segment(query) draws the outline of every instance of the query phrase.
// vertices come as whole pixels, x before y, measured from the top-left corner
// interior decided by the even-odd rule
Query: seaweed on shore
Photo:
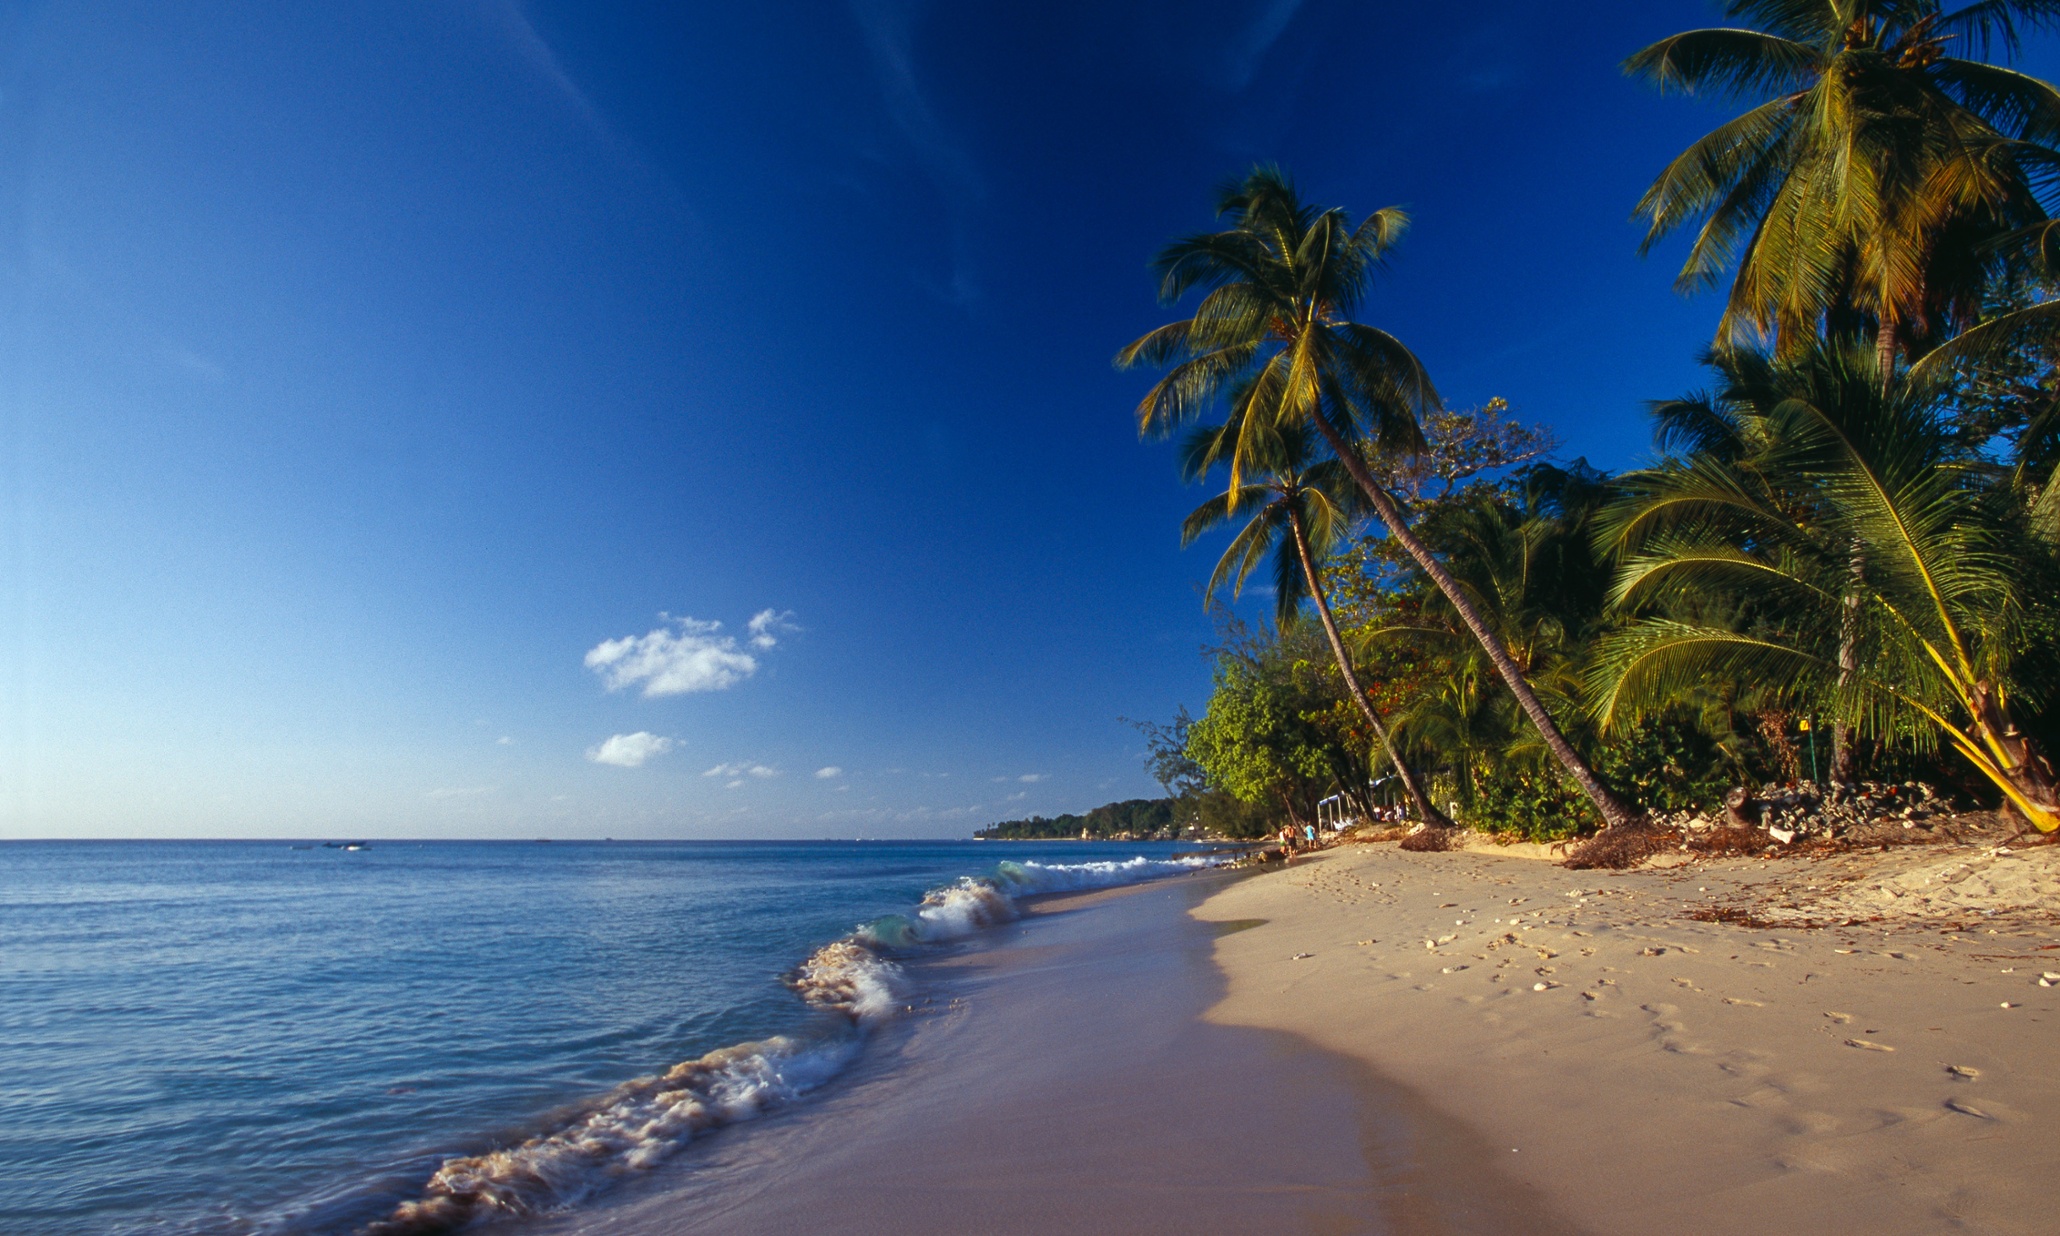
[[[1680,848],[1684,839],[1679,829],[1647,821],[1607,828],[1570,847],[1563,863],[1569,869],[1599,869],[1622,870],[1632,868],[1661,853]]]

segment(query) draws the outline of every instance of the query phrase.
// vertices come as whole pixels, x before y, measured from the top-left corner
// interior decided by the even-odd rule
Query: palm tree
[[[1750,491],[1765,508],[1782,511],[1798,528],[1829,528],[1807,469],[1768,411],[1797,395],[1819,405],[1838,406],[1867,398],[1867,392],[1845,389],[1858,378],[1852,365],[1779,363],[1764,352],[1742,346],[1707,349],[1702,359],[1721,379],[1716,390],[1652,404],[1656,440],[1663,450],[1682,451],[1702,486],[1718,475]],[[1865,553],[1857,543],[1834,547],[1819,536],[1808,538],[1814,570],[1844,570],[1840,634],[1836,655],[1842,691],[1850,688],[1858,667],[1858,617],[1864,594]],[[1830,781],[1840,785],[1852,779],[1855,747],[1853,729],[1840,718],[1833,723]],[[1691,502],[1642,514],[1645,530],[1699,516],[1704,509]],[[1664,471],[1624,480],[1634,493]],[[1624,511],[1640,509],[1635,502],[1615,512],[1620,526]],[[1870,368],[1866,381],[1878,382],[1877,371]]]
[[[1245,482],[1209,499],[1188,516],[1181,529],[1184,547],[1214,528],[1248,513],[1247,521],[1219,559],[1205,592],[1211,597],[1229,582],[1235,596],[1269,552],[1273,555],[1277,623],[1284,631],[1296,618],[1304,597],[1313,602],[1348,694],[1369,723],[1419,815],[1434,829],[1454,826],[1426,797],[1359,681],[1327,601],[1316,563],[1350,527],[1355,504],[1348,477],[1335,458],[1313,461],[1313,438],[1306,426],[1290,424],[1258,431],[1264,446],[1249,452]],[[1201,481],[1236,449],[1244,428],[1234,421],[1193,431],[1182,445],[1180,459],[1183,480]]]
[[[1380,521],[1452,604],[1544,741],[1612,827],[1637,823],[1644,818],[1607,788],[1562,733],[1509,654],[1446,568],[1413,532],[1398,502],[1377,482],[1359,448],[1393,455],[1417,453],[1424,446],[1418,416],[1441,402],[1421,362],[1394,335],[1349,318],[1406,227],[1407,216],[1397,208],[1380,209],[1356,224],[1340,209],[1319,210],[1303,202],[1282,171],[1264,166],[1221,192],[1217,212],[1232,224],[1227,230],[1190,236],[1168,245],[1154,258],[1162,303],[1172,304],[1195,289],[1206,291],[1192,317],[1153,330],[1118,352],[1117,366],[1170,365],[1136,410],[1141,434],[1162,436],[1227,397],[1240,432],[1227,454],[1233,490],[1259,459],[1273,426],[1312,426],[1360,489]]]
[[[1737,467],[1712,452],[1624,478],[1633,495],[1614,514],[1606,536],[1624,555],[1612,598],[1645,615],[1603,641],[1590,684],[1602,724],[1620,726],[1714,678],[1754,683],[1772,699],[1827,701],[1843,722],[1862,730],[1945,740],[2042,832],[2060,827],[2060,793],[2048,758],[2012,718],[2011,650],[2021,643],[2020,561],[2008,551],[2010,535],[1971,478],[1980,474],[1931,399],[1909,387],[1883,394],[1871,349],[1826,347],[1791,362],[1764,365],[1758,396],[1733,400],[1724,411],[1735,439],[1757,452],[1752,467]],[[1746,599],[1738,621],[1723,625],[1666,616],[1664,605],[1671,598],[1728,594]],[[1848,545],[1861,550],[1860,606],[1849,607]],[[1838,656],[1850,637],[1861,653],[1850,669]],[[1782,474],[1803,479],[1808,491],[1769,481]]]
[[[2035,78],[1981,60],[1946,56],[1948,46],[2017,50],[2020,27],[2060,22],[2060,0],[1981,0],[1949,13],[1936,0],[1730,0],[1724,11],[1756,28],[1695,30],[1662,40],[1628,58],[1625,70],[1659,87],[1753,100],[1750,110],[1710,132],[1673,160],[1645,193],[1636,210],[1651,222],[1642,252],[1679,227],[1700,221],[1677,283],[1685,292],[1711,285],[1728,265],[1737,264],[1719,338],[1740,342],[1747,327],[1774,337],[1784,357],[1804,351],[1820,328],[1842,338],[1872,331],[1883,383],[1893,382],[1896,360],[1975,321],[1984,286],[2009,257],[1994,244],[2007,233],[2028,236],[2047,219],[2032,185],[2050,172],[2060,131],[2060,91]]]
[[[1472,487],[1419,520],[1414,531],[1435,548],[1447,569],[1537,691],[1562,704],[1561,712],[1581,709],[1582,658],[1605,607],[1607,580],[1590,547],[1592,520],[1607,491],[1602,476],[1581,464],[1568,469],[1534,464],[1503,485]],[[1496,689],[1492,669],[1443,594],[1426,589],[1409,605],[1366,625],[1357,633],[1362,654],[1380,645],[1407,645],[1444,663],[1445,674],[1421,694],[1398,727],[1404,748],[1416,743],[1450,754],[1459,800],[1472,807],[1477,769],[1525,766],[1550,757],[1523,723],[1512,697]]]

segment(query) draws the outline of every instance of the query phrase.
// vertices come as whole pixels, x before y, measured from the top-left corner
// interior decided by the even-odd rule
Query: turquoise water
[[[867,1026],[899,1007],[898,954],[972,940],[1024,893],[1129,882],[1182,870],[1180,846],[1046,843],[378,843],[357,852],[276,842],[0,843],[0,1228],[51,1234],[122,1233],[434,1231],[471,1219],[570,1206],[725,1123],[804,1096],[862,1050]],[[670,1080],[621,1088],[674,1068]]]

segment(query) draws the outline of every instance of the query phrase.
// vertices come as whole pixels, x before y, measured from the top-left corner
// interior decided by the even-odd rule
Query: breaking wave
[[[1115,887],[1216,866],[1223,856],[1198,855],[1169,860],[1146,859],[1058,864],[1004,861],[987,877],[967,877],[929,892],[911,913],[887,916],[817,950],[783,979],[805,1004],[828,1015],[815,1033],[732,1045],[624,1085],[534,1137],[492,1152],[446,1160],[428,1181],[421,1195],[364,1229],[365,1236],[415,1236],[452,1231],[492,1217],[532,1214],[576,1203],[621,1176],[655,1166],[702,1132],[747,1119],[793,1100],[831,1079],[857,1054],[867,1029],[903,1007],[906,975],[894,957],[946,943],[1018,917],[1020,898],[1042,894]]]

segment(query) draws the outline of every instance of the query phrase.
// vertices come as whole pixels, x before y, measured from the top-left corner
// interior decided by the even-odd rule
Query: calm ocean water
[[[1120,883],[1181,870],[1178,846],[1052,843],[378,843],[359,853],[270,842],[0,843],[0,1230],[41,1234],[350,1232],[391,1220],[394,1231],[427,1231],[503,1209],[563,1207],[684,1145],[697,1133],[804,1094],[861,1049],[867,1020],[892,1014],[899,952],[971,937],[1022,893]]]

